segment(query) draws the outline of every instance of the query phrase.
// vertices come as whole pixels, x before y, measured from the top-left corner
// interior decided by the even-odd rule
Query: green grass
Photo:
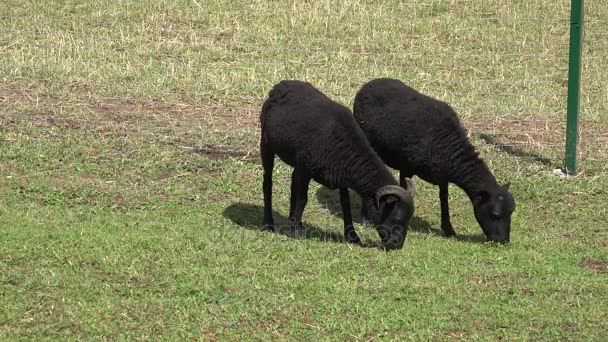
[[[0,3],[0,230],[0,340],[114,339],[329,339],[350,340],[395,339],[440,340],[451,338],[486,340],[602,340],[608,333],[608,223],[607,123],[607,47],[603,30],[608,12],[605,1],[588,2],[582,111],[582,175],[563,179],[551,174],[563,155],[568,14],[567,2],[434,1],[418,4],[399,1],[291,2],[247,1],[128,1],[46,1],[44,6],[32,1],[7,1]],[[356,226],[368,248],[342,244],[338,197],[335,193],[313,184],[305,213],[308,235],[302,241],[258,231],[262,219],[261,168],[257,161],[257,115],[265,94],[280,78],[306,79],[348,106],[360,84],[376,76],[395,76],[453,104],[472,132],[472,139],[500,182],[510,182],[517,205],[512,227],[512,243],[504,247],[485,244],[463,191],[451,188],[452,221],[460,237],[446,240],[439,232],[438,188],[418,181],[416,214],[404,249],[388,253],[376,247],[379,239],[373,227]],[[275,169],[275,218],[284,225],[288,208],[290,168],[280,162]],[[477,132],[516,147],[515,155],[487,145]]]

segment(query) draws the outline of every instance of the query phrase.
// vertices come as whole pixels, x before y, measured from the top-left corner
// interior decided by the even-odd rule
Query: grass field
[[[604,340],[608,334],[608,50],[606,35],[607,1],[588,1],[583,79],[581,175],[562,179],[551,172],[562,164],[567,65],[569,2],[480,0],[408,2],[400,1],[107,1],[2,1],[0,5],[0,313],[0,340],[150,339],[341,340],[407,339],[438,340],[453,338],[485,340]],[[259,108],[268,90],[281,78],[305,79],[348,106],[361,84],[377,76],[396,77],[452,104],[471,131],[471,138],[500,182],[510,182],[517,206],[509,246],[486,244],[464,193],[453,186],[449,197],[457,239],[443,239],[439,230],[438,189],[418,180],[416,213],[404,249],[387,253],[377,247],[378,237],[373,227],[356,226],[368,248],[342,243],[338,194],[313,183],[305,214],[308,236],[300,240],[258,231],[262,221],[261,169],[257,152]],[[279,224],[287,222],[290,168],[280,162],[275,169],[275,217]]]

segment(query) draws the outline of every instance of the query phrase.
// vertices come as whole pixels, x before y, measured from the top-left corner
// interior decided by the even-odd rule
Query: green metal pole
[[[577,155],[579,112],[580,86],[581,63],[583,32],[583,0],[571,0],[570,42],[569,59],[568,86],[567,113],[566,140],[565,169],[568,174],[575,174],[577,171]]]

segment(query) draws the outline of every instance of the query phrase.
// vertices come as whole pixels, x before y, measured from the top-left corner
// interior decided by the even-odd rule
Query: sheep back
[[[371,144],[388,166],[401,170],[405,170],[435,184],[450,182],[459,183],[463,171],[461,167],[472,163],[477,164],[487,171],[486,165],[481,165],[478,156],[454,110],[446,103],[420,93],[398,80],[384,78],[371,81],[363,86],[356,95],[354,107],[354,115],[358,123],[365,133]]]
[[[303,167],[310,171],[314,180],[330,188],[349,187],[359,192],[363,190],[364,185],[353,184],[358,172],[369,171],[365,178],[370,178],[372,183],[383,182],[388,185],[396,183],[381,160],[372,149],[349,109],[333,101],[309,83],[300,81],[282,81],[273,87],[261,110],[262,142],[270,145],[274,153],[285,162],[294,167]],[[376,185],[369,188],[378,189]]]

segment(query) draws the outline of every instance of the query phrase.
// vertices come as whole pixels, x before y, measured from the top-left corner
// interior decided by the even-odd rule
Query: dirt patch
[[[206,156],[212,160],[223,160],[231,157],[246,160],[257,160],[255,156],[250,155],[256,144],[259,134],[258,105],[247,104],[235,105],[180,103],[174,101],[118,99],[85,96],[76,94],[69,98],[65,96],[59,98],[54,94],[46,96],[33,89],[31,97],[26,96],[29,89],[10,89],[0,93],[0,124],[12,140],[35,138],[63,139],[76,135],[78,138],[84,134],[90,139],[102,140],[115,138],[128,139],[130,146],[134,147],[143,144],[165,144],[169,141],[176,142],[184,146],[191,146],[193,152]]]
[[[21,89],[9,85],[6,90],[0,92],[0,108],[8,111],[2,115],[2,119],[5,124],[13,125],[17,122],[24,122],[43,127],[56,126],[69,129],[131,128],[135,131],[145,131],[151,128],[179,129],[188,128],[195,126],[231,128],[257,125],[260,106],[256,104],[225,105],[219,104],[201,104],[182,102],[177,102],[173,99],[168,101],[121,98],[112,98],[70,93],[65,94],[47,93],[38,89]]]
[[[580,267],[584,269],[593,270],[600,273],[604,273],[608,272],[608,262],[606,261],[594,260],[587,260],[580,264]]]
[[[20,89],[10,85],[6,85],[2,91],[0,91],[0,108],[4,106],[13,105],[28,102],[32,102],[36,101],[35,96],[30,95],[30,91],[24,90],[25,89]]]
[[[259,110],[258,106],[250,105],[240,105],[236,106],[222,105],[208,105],[179,102],[165,102],[157,100],[139,101],[128,99],[123,100],[103,98],[86,102],[88,110],[112,121],[119,122],[129,121],[130,122],[137,122],[145,119],[168,120],[178,118],[184,120],[188,123],[199,120],[202,122],[206,122],[210,120],[221,118],[239,119],[243,122],[249,123],[256,120]]]
[[[202,155],[211,160],[224,160],[229,158],[233,158],[243,160],[258,162],[259,160],[258,156],[253,153],[249,151],[236,150],[225,147],[209,145],[199,147],[195,147],[179,146],[178,147],[190,150],[197,154]]]
[[[496,117],[492,119],[475,119],[463,120],[466,127],[473,133],[489,135],[503,141],[508,141],[513,145],[520,145],[543,146],[556,144],[560,144],[564,141],[565,127],[564,121],[549,120],[541,117],[514,118],[502,117]]]
[[[167,100],[151,99],[111,98],[88,94],[72,93],[65,94],[48,93],[40,89],[9,86],[4,91],[0,91],[0,109],[7,108],[0,121],[6,131],[13,130],[28,135],[22,128],[33,127],[42,128],[45,135],[60,139],[65,135],[52,129],[55,127],[79,134],[94,133],[100,138],[121,137],[153,143],[160,141],[182,141],[184,146],[193,146],[192,151],[213,160],[222,160],[230,157],[248,160],[256,160],[249,150],[257,150],[255,142],[259,133],[258,117],[260,108],[260,103],[224,104],[204,104],[185,101],[179,102],[179,94]],[[504,116],[473,118],[463,118],[463,123],[470,133],[479,137],[492,146],[513,155],[539,162],[552,167],[561,167],[565,142],[565,120],[539,116],[526,117]],[[580,158],[600,163],[608,159],[608,123],[580,121]],[[200,145],[208,143],[215,146]],[[229,146],[224,148],[216,145]]]
[[[469,119],[463,120],[463,124],[471,134],[479,136],[487,143],[510,154],[522,157],[527,157],[550,165],[551,158],[559,157],[561,161],[565,144],[565,137],[566,125],[565,120],[552,120],[541,117],[528,117],[524,118],[506,117],[496,117],[492,119]],[[594,121],[580,121],[579,126],[580,138],[579,151],[581,158],[608,159],[608,124]]]

